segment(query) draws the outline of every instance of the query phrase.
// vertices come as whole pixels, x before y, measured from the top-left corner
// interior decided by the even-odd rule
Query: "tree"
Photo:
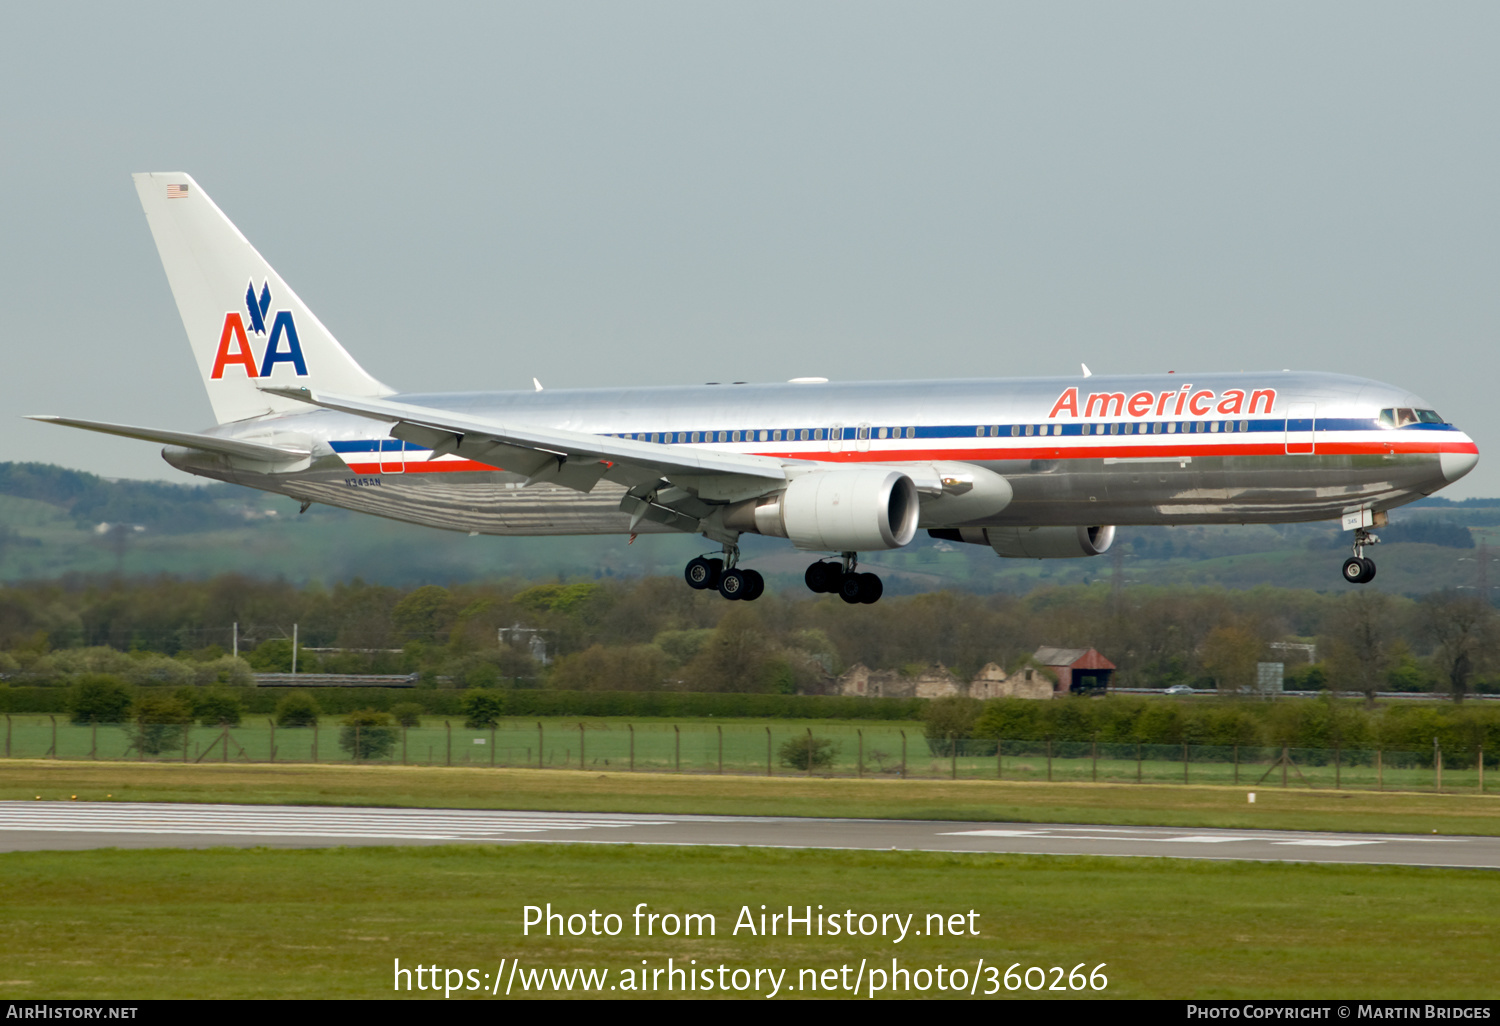
[[[824,768],[832,765],[839,746],[830,739],[803,733],[794,736],[779,747],[778,752],[781,765],[801,770]]]
[[[239,726],[244,710],[243,704],[238,696],[227,690],[220,688],[205,690],[186,688],[178,690],[179,697],[183,697],[193,710],[195,717],[203,726]]]
[[[963,696],[950,696],[930,700],[924,708],[922,716],[924,734],[932,751],[937,754],[949,754],[947,746],[951,741],[968,739],[973,733],[985,704],[978,700]]]
[[[132,690],[115,676],[106,674],[89,674],[81,677],[71,690],[67,704],[73,723],[120,723],[128,719],[132,700]]]
[[[338,745],[356,761],[382,758],[388,756],[394,748],[398,737],[397,731],[390,714],[372,709],[366,709],[351,713],[343,720]]]
[[[321,713],[321,709],[311,695],[303,691],[295,691],[284,697],[277,705],[274,715],[276,725],[282,727],[296,727],[315,726]]]
[[[472,729],[483,729],[497,726],[505,707],[505,696],[503,692],[483,690],[471,690],[465,694],[462,700],[462,708],[465,715],[465,727]]]
[[[133,724],[127,728],[128,735],[137,749],[146,754],[155,755],[165,751],[175,751],[184,747],[188,728],[195,718],[192,707],[177,696],[147,693],[142,695],[133,705]]]
[[[1432,657],[1434,665],[1456,703],[1461,703],[1467,694],[1470,681],[1495,632],[1495,613],[1486,601],[1476,596],[1458,596],[1451,593],[1430,595],[1422,603],[1421,632],[1433,645]]]
[[[402,702],[392,706],[390,712],[400,726],[409,728],[420,726],[420,718],[423,711],[422,706],[414,702]]]
[[[1327,662],[1335,689],[1362,692],[1369,707],[1374,707],[1376,693],[1381,690],[1394,663],[1395,628],[1392,598],[1384,593],[1364,589],[1342,596],[1328,621],[1326,630]]]
[[[1262,648],[1261,640],[1243,628],[1235,626],[1219,626],[1210,631],[1202,646],[1202,662],[1205,670],[1212,676],[1219,692],[1246,693],[1252,691],[1256,683],[1257,660]]]

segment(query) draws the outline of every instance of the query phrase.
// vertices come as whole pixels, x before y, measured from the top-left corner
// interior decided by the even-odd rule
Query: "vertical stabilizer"
[[[138,173],[133,178],[217,420],[220,424],[280,411],[306,410],[298,401],[262,393],[257,385],[306,386],[321,391],[362,396],[383,396],[393,392],[365,372],[194,181],[186,173]]]

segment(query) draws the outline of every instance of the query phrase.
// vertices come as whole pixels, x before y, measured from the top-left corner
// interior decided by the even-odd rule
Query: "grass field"
[[[1005,740],[997,754],[994,741],[961,742],[956,758],[930,748],[917,722],[780,721],[691,719],[634,721],[618,718],[504,720],[495,730],[463,728],[461,719],[427,716],[420,726],[400,731],[394,748],[377,762],[423,766],[548,768],[613,773],[630,770],[789,776],[806,770],[783,762],[781,746],[811,734],[832,742],[832,762],[815,770],[827,775],[1019,780],[1282,785],[1279,748],[1109,744]],[[324,717],[319,728],[271,728],[265,718],[250,719],[229,731],[227,747],[220,728],[192,727],[182,746],[149,757],[163,761],[348,763],[352,756],[339,745],[340,717]],[[1430,753],[1343,751],[1293,749],[1286,782],[1291,786],[1433,790],[1438,785]],[[7,757],[116,760],[137,757],[126,727],[74,725],[61,716],[13,714],[3,725]],[[1478,791],[1485,782],[1471,759],[1460,764],[1450,758],[1441,778],[1445,790]],[[1492,766],[1487,788],[1500,786]]]
[[[1247,803],[1247,787],[1068,783],[979,780],[920,780],[734,776],[439,767],[134,763],[0,760],[0,800],[104,800],[309,804],[814,816],[1051,822],[1500,835],[1500,796],[1259,788],[1255,805]]]
[[[390,997],[395,960],[494,974],[502,958],[520,958],[522,969],[585,967],[611,970],[666,967],[667,957],[711,967],[787,969],[786,982],[795,987],[799,969],[875,966],[917,969],[1027,966],[1105,968],[1107,997],[1204,998],[1493,998],[1499,988],[1493,969],[1494,879],[1492,872],[1192,861],[848,852],[519,845],[478,847],[24,853],[0,854],[0,987],[8,998]],[[824,906],[826,911],[915,913],[919,929],[926,914],[979,912],[977,937],[769,937],[730,933],[742,905]],[[522,906],[548,903],[565,912],[619,912],[625,927],[619,937],[522,937]],[[628,915],[639,901],[655,912],[714,913],[718,932],[703,938],[634,937]],[[1021,989],[1014,997],[1060,996]]]

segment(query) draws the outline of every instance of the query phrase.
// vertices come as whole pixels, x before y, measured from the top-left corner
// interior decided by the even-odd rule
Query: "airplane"
[[[764,577],[741,563],[739,540],[745,533],[776,537],[819,557],[805,571],[806,586],[853,604],[877,602],[884,589],[879,575],[857,570],[859,555],[909,546],[917,535],[990,547],[1000,558],[1094,557],[1109,550],[1119,525],[1282,523],[1338,519],[1353,541],[1341,575],[1351,584],[1371,581],[1377,569],[1365,552],[1393,508],[1433,493],[1467,474],[1479,460],[1476,443],[1409,390],[1353,376],[1302,372],[1153,374],[1066,378],[841,383],[802,377],[786,383],[563,389],[428,394],[399,392],[368,375],[187,173],[141,173],[133,178],[218,424],[191,433],[46,415],[31,419],[160,443],[165,461],[188,473],[337,507],[477,535],[695,534],[720,547],[687,563],[686,584],[735,600],[754,600],[765,590]]]

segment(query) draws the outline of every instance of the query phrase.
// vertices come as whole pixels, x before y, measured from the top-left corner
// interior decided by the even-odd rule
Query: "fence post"
[[[221,726],[223,740],[221,756],[221,763],[227,763],[228,759],[228,745],[229,741],[228,737],[229,729],[227,722]]]
[[[813,737],[811,729],[807,727],[807,754],[806,775],[810,776],[812,771],[813,759]]]
[[[51,722],[52,745],[51,743],[50,754],[54,760],[58,758],[57,747],[57,729],[55,716],[48,715]],[[140,754],[138,750],[138,758]]]
[[[997,780],[1003,779],[1003,737],[997,737],[996,761]]]
[[[956,762],[957,740],[950,732],[949,738],[950,746],[950,778],[956,780]]]
[[[317,764],[319,757],[319,750],[318,746],[319,736],[319,723],[316,717],[313,724],[314,730],[312,752],[312,761]]]
[[[1478,770],[1478,792],[1484,794],[1484,778],[1483,774],[1484,766],[1484,751],[1482,743],[1478,747],[1477,772]]]
[[[716,725],[718,738],[718,774],[723,775],[723,736],[722,725]]]
[[[357,763],[361,762],[362,751],[361,742],[361,726],[357,721],[355,725],[356,730],[355,734],[354,761]],[[227,728],[226,730],[226,755],[227,753]]]
[[[1438,738],[1434,736],[1433,741],[1435,762],[1436,780],[1436,789],[1437,793],[1442,793],[1442,754]]]
[[[489,741],[489,761],[492,769],[496,764],[497,725],[492,723],[491,728],[491,735]]]
[[[904,730],[900,732],[902,740],[901,780],[907,779],[907,739]]]
[[[585,725],[581,722],[579,723],[580,743],[580,770],[586,769],[585,734]]]
[[[1052,766],[1052,739],[1051,735],[1047,735],[1046,740],[1047,774],[1047,778],[1048,782],[1052,782],[1053,777]]]
[[[1281,759],[1282,777],[1282,785],[1284,789],[1288,782],[1289,746],[1284,745]]]
[[[626,723],[629,735],[629,771],[634,772],[634,756],[635,752],[634,739],[633,724]]]
[[[773,776],[772,750],[772,742],[771,727],[766,727],[767,743],[767,758],[766,762],[767,770],[767,777]]]
[[[11,716],[8,712],[6,715],[6,730],[5,757],[10,759],[12,749],[11,745],[12,735],[12,725]]]
[[[452,762],[452,740],[451,721],[445,720],[446,740],[446,746],[445,765],[451,768]]]
[[[674,771],[680,774],[680,727],[674,723]]]
[[[1238,744],[1233,746],[1233,781],[1235,785],[1238,785],[1239,766],[1238,761]]]
[[[1142,770],[1143,764],[1142,745],[1138,741],[1136,745],[1137,763],[1137,784],[1143,783],[1143,774]]]
[[[1382,749],[1377,748],[1376,756],[1377,776],[1377,790],[1383,790],[1383,753]]]
[[[268,723],[270,730],[270,740],[269,761],[274,764],[276,756],[275,735],[275,724],[274,719],[268,718]],[[404,733],[403,735],[403,754],[404,752]]]
[[[1184,784],[1189,784],[1189,754],[1187,742],[1183,742]]]
[[[858,743],[857,770],[857,778],[863,778],[863,744],[862,729],[857,729]],[[1482,773],[1481,775],[1481,789],[1482,787]]]
[[[190,736],[190,728],[184,730],[183,737],[183,743],[182,760],[185,764],[188,760],[188,748]]]
[[[91,748],[90,757],[97,761],[97,721],[91,724]]]
[[[408,729],[404,724],[401,729],[402,731],[402,766],[408,765]]]
[[[1097,735],[1095,735],[1091,742],[1092,782],[1097,783]]]
[[[1335,747],[1335,790],[1341,790],[1341,745],[1336,742]]]
[[[544,742],[543,725],[541,721],[537,721],[538,733],[538,769],[544,768],[544,754],[543,756]]]

